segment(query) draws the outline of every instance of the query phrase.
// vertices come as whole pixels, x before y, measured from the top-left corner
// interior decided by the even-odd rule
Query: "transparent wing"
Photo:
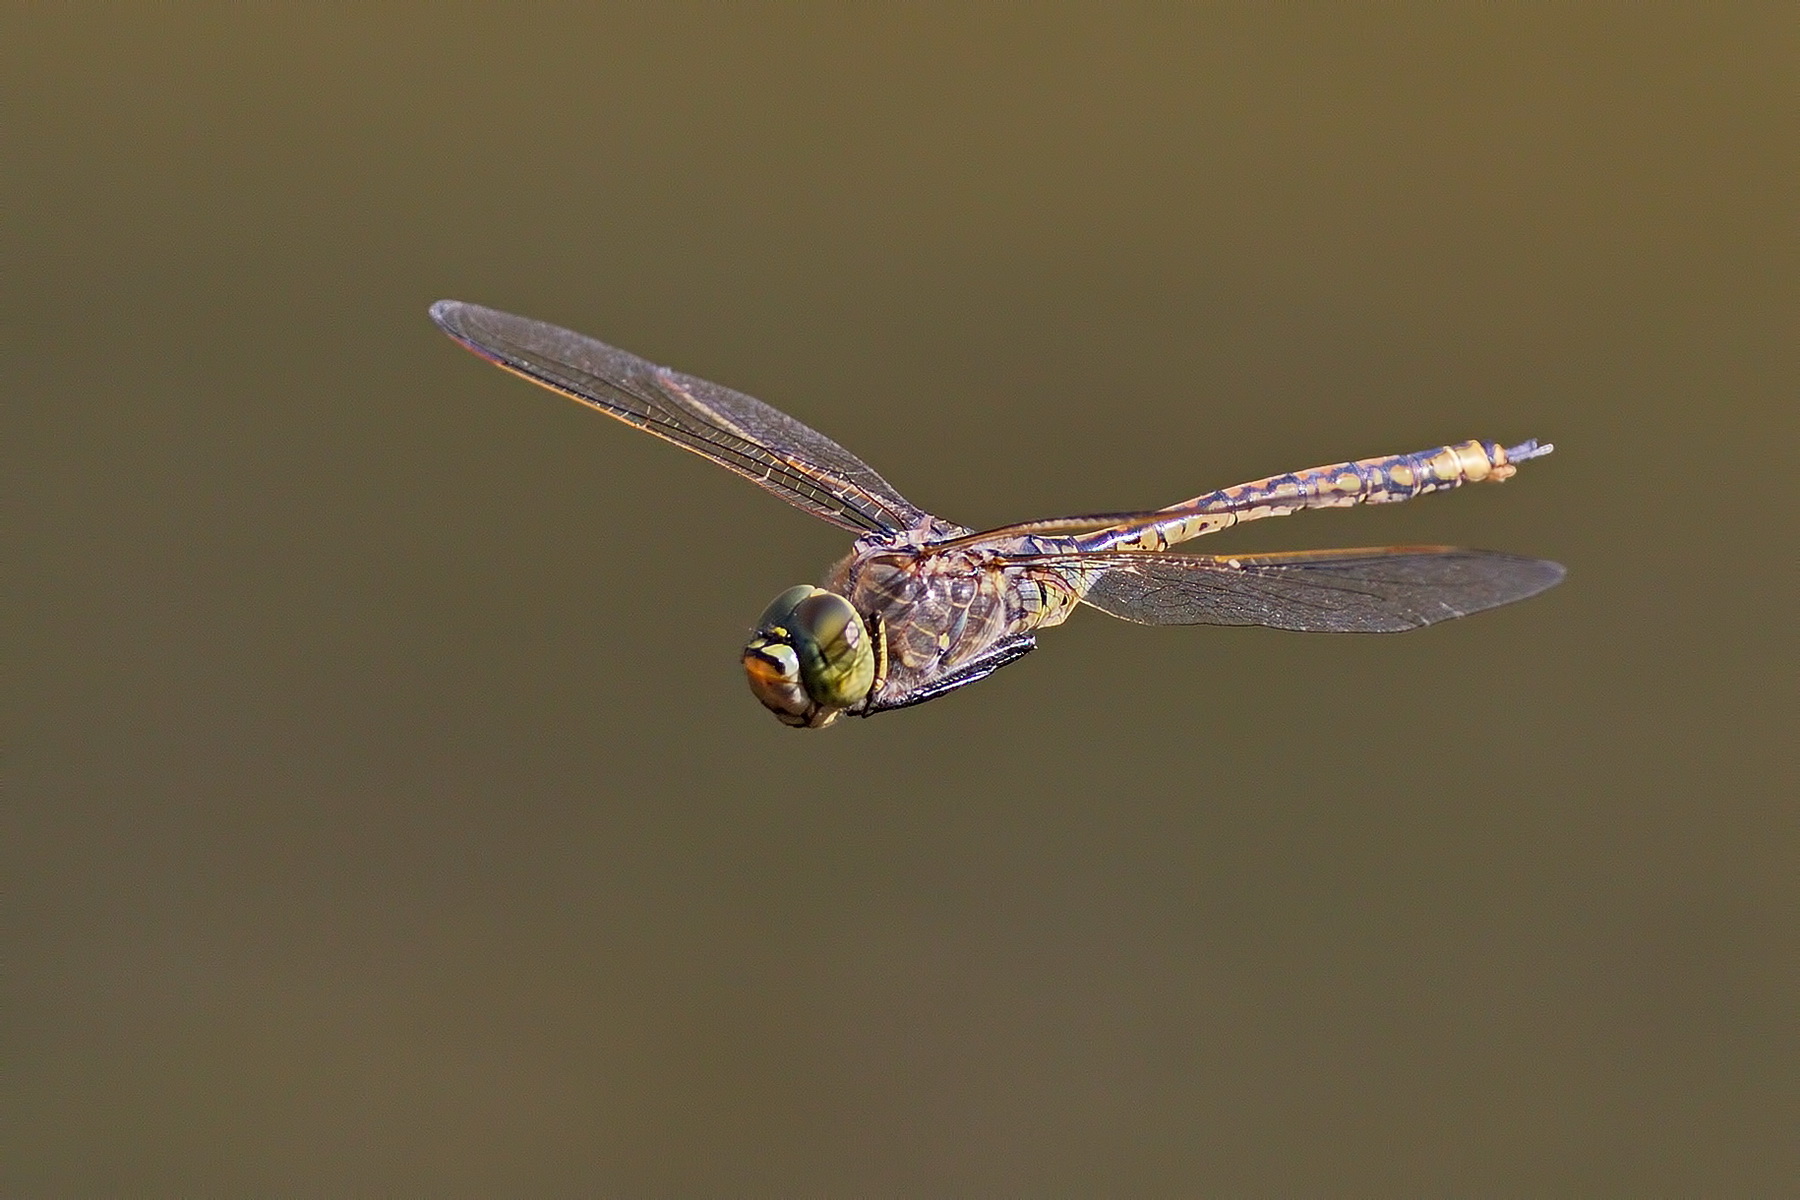
[[[1257,625],[1287,630],[1329,632],[1396,632],[1429,625],[1520,600],[1552,587],[1565,576],[1558,563],[1494,552],[1446,547],[1388,547],[1240,556],[1195,556],[1133,552],[1011,557],[1006,562],[1104,570],[1083,597],[1085,602],[1116,617],[1145,624]]]
[[[546,323],[446,299],[431,306],[431,316],[441,329],[471,351],[503,368],[681,446],[747,478],[798,507],[855,533],[889,532],[910,527],[923,515],[868,465],[824,435],[748,395],[659,366],[588,337]]]

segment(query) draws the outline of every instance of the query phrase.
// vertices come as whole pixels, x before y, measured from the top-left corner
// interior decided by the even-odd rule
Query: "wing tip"
[[[480,358],[508,370],[524,374],[535,382],[548,384],[534,373],[525,372],[503,352],[491,344],[495,339],[495,332],[481,328],[478,318],[494,314],[493,310],[455,300],[444,299],[434,302],[429,309],[430,318],[439,329],[454,341]]]
[[[478,306],[452,299],[441,299],[431,304],[428,311],[431,319],[442,331],[456,337],[464,337],[469,317],[482,311]]]

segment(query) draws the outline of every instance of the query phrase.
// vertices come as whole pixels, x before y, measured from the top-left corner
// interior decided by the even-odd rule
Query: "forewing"
[[[923,515],[866,463],[812,428],[751,397],[713,383],[664,368],[586,336],[539,321],[447,299],[432,305],[431,318],[452,338],[497,365],[694,452],[745,477],[800,508],[856,533],[889,532],[910,527]]]
[[[1125,552],[1075,556],[1068,562],[1108,567],[1083,597],[1086,603],[1119,618],[1146,624],[1256,625],[1287,630],[1327,632],[1397,632],[1429,625],[1524,599],[1560,582],[1565,569],[1557,563],[1494,552],[1443,547],[1389,547],[1243,556],[1197,556]]]

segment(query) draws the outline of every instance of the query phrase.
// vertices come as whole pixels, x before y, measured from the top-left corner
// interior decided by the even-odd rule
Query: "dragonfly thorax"
[[[877,678],[877,648],[869,627],[845,597],[805,584],[784,591],[767,607],[742,655],[752,692],[785,724],[800,728],[820,728],[832,722],[839,714],[868,700]]]

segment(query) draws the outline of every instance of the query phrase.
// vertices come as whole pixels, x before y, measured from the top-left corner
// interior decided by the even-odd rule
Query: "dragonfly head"
[[[784,592],[766,608],[742,657],[753,694],[785,724],[801,728],[819,728],[831,723],[843,711],[868,697],[876,677],[876,656],[868,626],[844,596],[802,584]]]

